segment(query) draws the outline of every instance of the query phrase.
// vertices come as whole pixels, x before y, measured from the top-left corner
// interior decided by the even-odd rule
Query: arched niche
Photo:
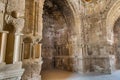
[[[43,9],[43,31],[42,36],[43,34],[42,45],[42,50],[43,64],[42,68],[44,69],[55,68],[53,67],[62,68],[65,66],[65,62],[63,61],[66,61],[68,66],[66,66],[66,70],[70,70],[72,66],[71,67],[69,63],[71,59],[72,60],[73,59],[69,57],[72,56],[73,56],[75,52],[76,48],[75,49],[76,44],[75,44],[77,41],[76,36],[79,30],[79,28],[77,28],[79,24],[78,25],[76,21],[75,12],[73,6],[68,0],[60,1],[62,0],[45,0],[45,1]],[[79,22],[79,19],[78,20]],[[66,57],[63,57],[64,56]]]
[[[119,17],[120,15],[120,0],[116,0],[108,12],[106,20],[106,30],[107,36],[106,34],[107,38],[107,42],[112,45],[114,42],[114,33],[113,28],[116,21]]]

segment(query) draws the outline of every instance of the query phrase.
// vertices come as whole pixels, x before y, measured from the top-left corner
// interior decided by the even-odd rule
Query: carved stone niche
[[[30,38],[28,37],[23,39],[22,50],[22,57],[23,61],[25,59],[37,59],[41,58],[41,45],[38,41],[34,41]]]
[[[22,60],[27,59],[29,59],[31,56],[31,49],[32,39],[28,37],[23,39],[22,48]]]

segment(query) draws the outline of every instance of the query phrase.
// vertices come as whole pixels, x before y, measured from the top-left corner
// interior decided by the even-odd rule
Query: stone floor
[[[42,80],[120,80],[120,71],[117,71],[113,73],[110,75],[105,75],[95,74],[85,75],[74,73],[69,72],[65,71],[57,70],[48,70],[50,71],[45,71],[41,73],[42,75]]]

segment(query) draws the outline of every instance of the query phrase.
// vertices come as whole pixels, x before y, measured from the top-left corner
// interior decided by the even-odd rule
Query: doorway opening
[[[114,25],[113,32],[114,30],[114,44],[113,47],[114,45],[114,49],[115,61],[115,68],[116,70],[120,69],[120,18],[118,18]]]

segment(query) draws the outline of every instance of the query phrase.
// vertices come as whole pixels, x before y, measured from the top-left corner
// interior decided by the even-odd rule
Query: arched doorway
[[[120,1],[118,0],[116,0],[110,9],[107,14],[106,21],[106,31],[107,41],[111,46],[114,42],[114,37],[112,36],[114,36],[113,32],[113,28],[116,20],[119,18],[120,14],[119,13],[120,5]]]
[[[107,42],[109,46],[109,47],[113,48],[111,49],[112,50],[108,49],[109,52],[110,50],[113,57],[110,57],[111,69],[111,71],[114,71],[115,69],[119,69],[119,30],[118,32],[119,27],[119,23],[120,19],[119,21],[120,13],[119,14],[120,9],[120,0],[116,0],[112,5],[110,8],[110,9],[107,14],[106,19],[106,34]]]
[[[116,69],[120,69],[120,18],[118,18],[114,25],[113,32],[114,30],[114,46],[113,44],[114,48],[114,52],[115,58],[116,59],[115,64],[116,66],[115,67]]]
[[[76,48],[75,50],[76,42],[77,42],[76,35],[77,31],[74,30],[76,29],[75,22],[73,12],[70,7],[67,1],[67,0],[62,1],[60,0],[45,0],[44,6],[43,11],[44,9],[43,18],[43,31],[42,48],[42,53],[43,61],[42,70],[52,69],[56,69],[72,71],[74,70],[73,64],[74,66],[74,55]]]

